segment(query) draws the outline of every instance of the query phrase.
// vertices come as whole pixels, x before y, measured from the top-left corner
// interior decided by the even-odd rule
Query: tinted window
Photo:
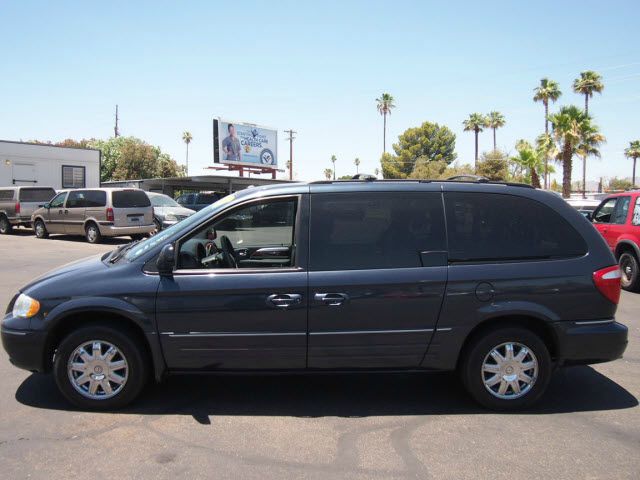
[[[469,193],[445,193],[445,199],[450,261],[467,261],[516,260],[541,258],[578,256],[586,253],[586,244],[577,231],[559,214],[542,203],[526,198],[510,195]]]
[[[51,188],[34,188],[24,189],[24,188],[20,190],[19,198],[21,202],[46,202],[52,199],[55,195],[55,190]]]
[[[99,190],[94,190],[90,191],[83,192],[85,193],[85,202],[87,207],[102,207],[106,206],[106,192]]]
[[[68,192],[64,192],[59,194],[51,200],[50,205],[51,208],[58,208],[63,206],[65,198]]]
[[[12,190],[0,190],[0,201],[14,200],[13,199],[14,191]]]
[[[66,208],[78,208],[86,206],[85,201],[85,194],[88,192],[80,191],[73,191],[69,193],[69,195],[66,204]]]
[[[630,203],[630,196],[622,196],[624,197],[619,197],[612,217],[611,223],[618,224],[624,224],[626,221]]]
[[[81,188],[86,186],[85,181],[85,167],[63,166],[62,169],[62,188]]]
[[[611,198],[606,200],[599,206],[595,212],[593,217],[593,221],[597,223],[610,223],[612,215],[618,198]]]
[[[143,207],[147,207],[151,205],[149,198],[143,190],[126,190],[124,191],[114,191],[112,194],[112,202],[114,208],[124,208]]]
[[[196,203],[203,204],[209,204],[213,203],[218,200],[220,196],[216,194],[198,194],[197,197]]]
[[[384,192],[372,194],[337,193],[333,194],[312,194],[311,199],[311,228],[310,269],[315,270],[342,270],[422,267],[421,251],[445,251],[445,234],[441,193],[390,193]]]

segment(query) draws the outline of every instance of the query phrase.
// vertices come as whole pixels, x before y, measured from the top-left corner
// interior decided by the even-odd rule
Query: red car
[[[593,212],[592,219],[593,225],[603,236],[619,263],[622,273],[622,288],[631,291],[640,291],[640,191],[632,191],[609,195]]]

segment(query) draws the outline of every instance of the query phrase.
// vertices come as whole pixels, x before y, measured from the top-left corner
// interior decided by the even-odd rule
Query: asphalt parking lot
[[[90,413],[74,410],[61,398],[51,377],[12,368],[3,349],[0,355],[0,475],[4,478],[154,478],[452,478],[638,478],[640,466],[640,295],[623,292],[617,319],[630,327],[630,344],[623,360],[591,367],[574,367],[557,371],[543,401],[530,412],[506,415],[483,411],[468,398],[452,374],[425,375],[226,377],[172,377],[162,384],[150,387],[139,401],[120,413]],[[48,270],[81,257],[108,251],[129,239],[115,239],[101,245],[90,245],[80,238],[58,237],[40,241],[25,230],[0,238],[0,302],[3,308],[20,286]]]

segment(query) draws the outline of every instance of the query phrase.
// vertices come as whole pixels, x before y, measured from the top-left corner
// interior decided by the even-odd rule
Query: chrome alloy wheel
[[[515,342],[507,342],[494,347],[484,359],[481,371],[482,379],[486,389],[495,397],[508,400],[517,399],[527,394],[535,384],[538,374],[538,361],[533,352],[525,345]]]
[[[84,397],[94,400],[108,399],[118,394],[124,387],[128,378],[129,370],[126,358],[116,346],[103,340],[92,340],[77,347],[70,356],[67,365],[67,373],[73,387]]]
[[[98,232],[96,227],[92,225],[88,227],[86,232],[88,239],[91,243],[95,242],[98,236]]]

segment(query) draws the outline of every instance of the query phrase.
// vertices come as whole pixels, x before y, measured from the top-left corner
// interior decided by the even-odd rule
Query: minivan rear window
[[[20,190],[19,201],[24,202],[47,202],[53,198],[57,194],[53,188],[24,188]]]
[[[584,255],[587,251],[586,243],[582,237],[561,215],[551,208],[534,200],[513,195],[476,193],[445,193],[446,216],[449,247],[449,258],[450,262],[481,261],[500,261],[572,257]]]
[[[147,207],[151,205],[149,198],[142,190],[126,190],[122,191],[114,191],[112,194],[112,203],[114,208],[124,208]]]

